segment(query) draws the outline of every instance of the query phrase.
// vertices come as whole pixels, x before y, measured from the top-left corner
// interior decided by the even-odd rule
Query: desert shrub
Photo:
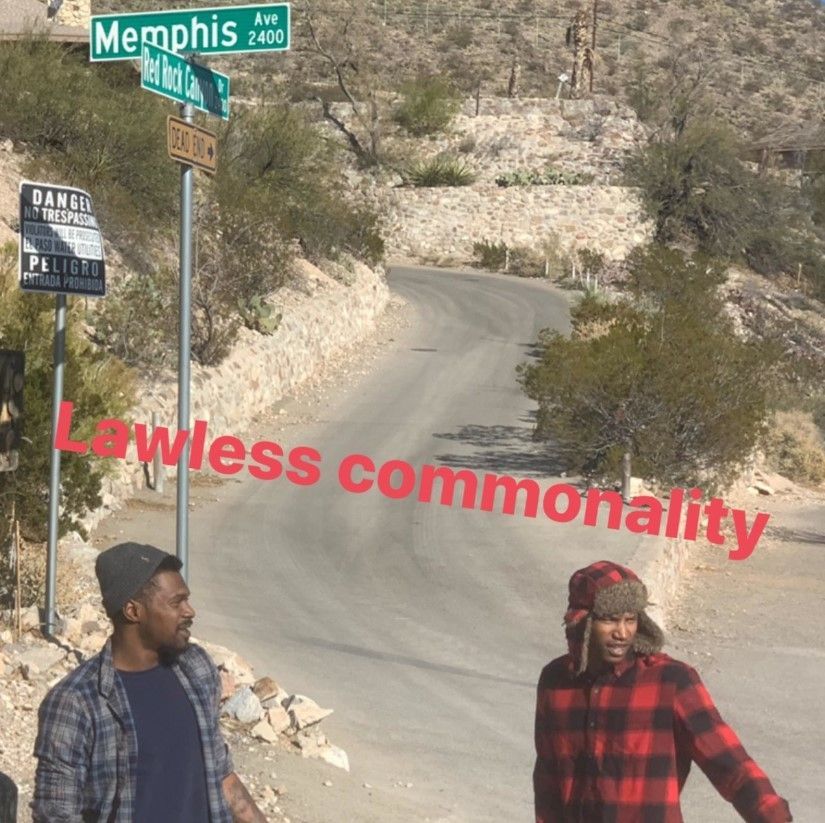
[[[92,327],[93,340],[129,365],[139,367],[148,373],[159,372],[174,365],[177,357],[179,302],[178,279],[176,272],[164,266],[146,273],[115,279],[105,299],[100,302],[93,317]]]
[[[465,49],[473,43],[474,35],[472,27],[465,25],[455,26],[448,29],[445,35],[446,41],[460,49]]]
[[[347,253],[373,266],[383,257],[383,245],[377,213],[348,194],[329,145],[300,114],[283,106],[239,113],[219,134],[222,162],[214,179],[202,185],[195,211],[195,250],[192,286],[192,356],[203,365],[218,364],[230,350],[242,325],[267,334],[277,326],[277,317],[266,299],[288,279],[297,243],[303,255],[314,262]],[[94,319],[96,339],[129,362],[151,370],[171,365],[177,352],[178,285],[176,272],[160,266],[138,279],[128,279],[118,286]]]
[[[507,268],[508,273],[522,277],[543,277],[545,272],[545,261],[543,256],[538,252],[526,246],[515,246],[510,250],[509,257],[509,264]]]
[[[477,141],[474,135],[468,135],[462,139],[457,148],[458,152],[461,154],[469,154],[473,153],[477,145]]]
[[[484,269],[495,271],[503,270],[506,266],[508,253],[508,246],[502,241],[496,242],[485,240],[473,243],[473,247],[474,263]]]
[[[7,243],[0,251],[0,348],[25,351],[25,385],[24,440],[21,446],[17,471],[0,473],[0,509],[7,522],[14,502],[24,537],[37,542],[46,538],[49,466],[51,450],[51,418],[53,367],[54,300],[51,296],[21,292],[17,282],[15,246]],[[122,418],[134,402],[132,379],[125,366],[111,355],[94,347],[84,335],[83,301],[70,299],[67,326],[64,384],[64,399],[74,403],[72,438],[82,440],[91,436],[98,420],[110,418]],[[61,455],[61,508],[59,518],[60,535],[77,525],[78,518],[87,510],[99,506],[101,482],[107,463],[92,456],[68,452]]]
[[[795,481],[815,485],[825,482],[825,441],[811,414],[799,411],[783,411],[777,413],[764,438],[763,447],[766,458],[771,468]]]
[[[588,296],[572,311],[573,334],[569,339],[556,332],[540,336],[541,361],[520,366],[519,376],[526,393],[538,403],[536,436],[551,441],[569,469],[591,477],[619,478],[623,453],[632,454],[635,474],[675,486],[696,485],[710,491],[730,481],[760,438],[769,409],[769,388],[777,354],[759,344],[739,341],[723,311],[721,300],[712,301],[705,296],[715,291],[716,272],[708,272],[707,260],[687,257],[679,251],[648,252],[637,256],[634,266],[645,265],[651,270],[638,278],[649,299],[645,302],[624,300],[611,304]],[[676,281],[687,284],[681,289],[661,293],[659,285]]]
[[[0,89],[0,135],[32,147],[38,154],[37,162],[42,168],[31,168],[31,173],[47,172],[55,182],[66,182],[91,190],[97,214],[109,240],[136,245],[135,240],[170,225],[168,215],[175,212],[178,179],[163,147],[167,106],[156,96],[140,91],[131,66],[89,64],[80,52],[67,52],[62,45],[38,39],[2,43],[0,50],[0,72],[5,79]]]
[[[593,174],[578,172],[566,172],[550,168],[540,171],[519,170],[501,175],[495,179],[496,184],[501,187],[544,185],[586,185],[592,182]]]
[[[41,606],[45,600],[45,583],[47,563],[47,552],[45,543],[29,543],[21,539],[19,558],[20,580],[20,608],[25,609],[34,605]],[[75,602],[78,581],[83,579],[83,571],[76,560],[69,556],[61,556],[57,566],[56,601],[60,604]],[[12,609],[15,602],[16,580],[15,569],[12,563],[8,562],[12,546],[10,538],[5,541],[5,550],[0,551],[0,608]]]
[[[627,182],[639,188],[645,208],[653,222],[657,241],[664,243],[688,240],[694,242],[702,252],[728,260],[742,260],[760,273],[773,274],[795,270],[800,262],[820,288],[825,279],[825,265],[822,258],[822,238],[811,219],[811,210],[801,193],[771,176],[757,176],[740,161],[741,147],[733,132],[718,123],[695,120],[669,138],[653,143],[642,149],[628,161],[626,172]]]
[[[420,78],[405,84],[401,87],[402,101],[395,107],[394,120],[412,135],[421,136],[439,133],[445,130],[459,111],[461,103],[458,93],[449,81],[439,76],[431,76]]]
[[[440,156],[416,163],[409,166],[405,173],[406,182],[415,187],[455,187],[471,185],[476,180],[476,176],[466,161],[448,156]]]
[[[568,249],[562,241],[560,235],[555,232],[552,232],[547,235],[542,245],[542,254],[547,263],[547,271],[550,278],[557,280],[565,278],[571,274],[572,266],[572,258]]]

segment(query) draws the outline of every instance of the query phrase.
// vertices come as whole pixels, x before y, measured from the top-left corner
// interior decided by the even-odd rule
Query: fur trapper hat
[[[644,611],[649,604],[647,588],[632,570],[610,561],[599,561],[574,573],[569,582],[568,608],[564,617],[564,622],[570,653],[578,663],[577,671],[581,673],[586,669],[593,616],[606,617],[631,612],[638,614],[638,628],[633,644],[634,651],[641,655],[648,655],[660,651],[664,643],[664,635],[661,629]]]

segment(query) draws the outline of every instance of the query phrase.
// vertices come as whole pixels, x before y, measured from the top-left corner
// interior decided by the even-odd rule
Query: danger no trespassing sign
[[[105,264],[102,238],[89,194],[80,189],[44,183],[22,181],[20,185],[20,239],[19,282],[23,291],[61,293],[96,297],[105,296]]]

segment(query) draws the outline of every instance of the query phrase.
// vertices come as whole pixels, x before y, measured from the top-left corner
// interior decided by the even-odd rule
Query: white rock
[[[267,716],[269,724],[278,734],[284,733],[292,725],[292,721],[287,711],[281,706],[273,706],[267,710]]]
[[[228,699],[222,708],[222,714],[235,718],[243,723],[254,723],[261,719],[263,712],[263,708],[258,698],[254,694],[249,686],[244,686]]]
[[[66,655],[65,649],[50,644],[32,647],[21,653],[18,658],[18,663],[25,678],[30,679],[47,672],[63,660]]]
[[[291,696],[286,702],[284,707],[289,714],[293,726],[299,730],[318,723],[333,713],[332,709],[325,709],[321,707],[310,698],[303,695],[296,695]]]
[[[263,719],[254,726],[251,731],[252,736],[270,743],[274,743],[277,742],[278,734],[272,727],[266,719]]]
[[[329,744],[319,749],[318,757],[334,767],[342,769],[347,772],[351,771],[347,754],[342,748]]]

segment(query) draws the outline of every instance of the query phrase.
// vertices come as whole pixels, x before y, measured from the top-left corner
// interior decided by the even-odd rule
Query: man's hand
[[[232,772],[222,782],[223,792],[231,811],[235,823],[267,823],[267,819],[257,806],[246,788],[236,773]]]

